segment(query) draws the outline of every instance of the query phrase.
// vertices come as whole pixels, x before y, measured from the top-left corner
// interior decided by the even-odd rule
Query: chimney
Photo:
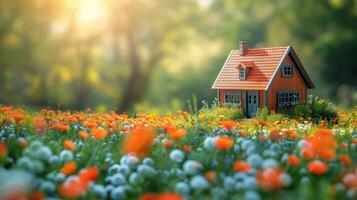
[[[245,41],[240,41],[239,44],[240,51],[240,55],[243,56],[245,55],[248,49],[248,43]]]

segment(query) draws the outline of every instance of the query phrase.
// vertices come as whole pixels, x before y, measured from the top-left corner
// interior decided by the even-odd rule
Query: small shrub
[[[217,105],[219,104],[215,104],[210,108],[207,106],[203,107],[199,112],[199,117],[203,117],[204,115],[204,118],[210,121],[230,120],[236,120],[244,118],[244,115],[241,107],[226,107],[228,106],[221,107]]]
[[[308,118],[306,117],[310,117],[315,120],[313,121],[324,120],[330,121],[332,120],[338,116],[336,108],[334,104],[328,100],[326,99],[318,98],[320,97],[309,96],[309,99],[306,104],[299,104],[294,106],[294,107],[282,109],[280,112],[283,114],[288,116],[288,117],[297,119],[301,117]]]

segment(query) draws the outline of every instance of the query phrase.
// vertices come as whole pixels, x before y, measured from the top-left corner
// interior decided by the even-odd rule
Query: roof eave
[[[214,87],[216,86],[215,85],[222,72],[224,67],[228,61],[232,54],[234,50],[231,50],[227,58],[226,59],[226,60],[223,66],[222,66],[220,71],[218,75],[215,80],[215,81],[212,86],[211,89],[218,89]]]

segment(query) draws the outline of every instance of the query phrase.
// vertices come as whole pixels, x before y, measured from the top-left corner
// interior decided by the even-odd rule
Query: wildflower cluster
[[[209,121],[203,116],[181,112],[164,116],[139,114],[133,117],[113,112],[103,114],[93,113],[79,113],[45,110],[36,113],[13,107],[0,107],[0,199],[115,199],[166,200],[201,199],[250,199],[248,200],[297,198],[306,199],[357,199],[357,128],[355,112],[341,113],[338,121],[332,124],[314,123],[304,118],[297,120],[270,118],[266,120],[256,119]]]

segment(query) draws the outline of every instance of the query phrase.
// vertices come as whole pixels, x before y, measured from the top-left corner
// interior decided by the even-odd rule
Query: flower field
[[[221,116],[214,120],[204,114],[181,112],[162,116],[140,114],[129,116],[125,114],[80,112],[76,113],[47,110],[35,112],[9,106],[0,108],[0,199],[130,199],[153,200],[208,199],[245,199],[249,200],[272,199],[357,199],[357,111],[341,112],[337,118],[328,122],[322,120],[277,118],[270,116],[264,120],[257,118],[234,121]]]

